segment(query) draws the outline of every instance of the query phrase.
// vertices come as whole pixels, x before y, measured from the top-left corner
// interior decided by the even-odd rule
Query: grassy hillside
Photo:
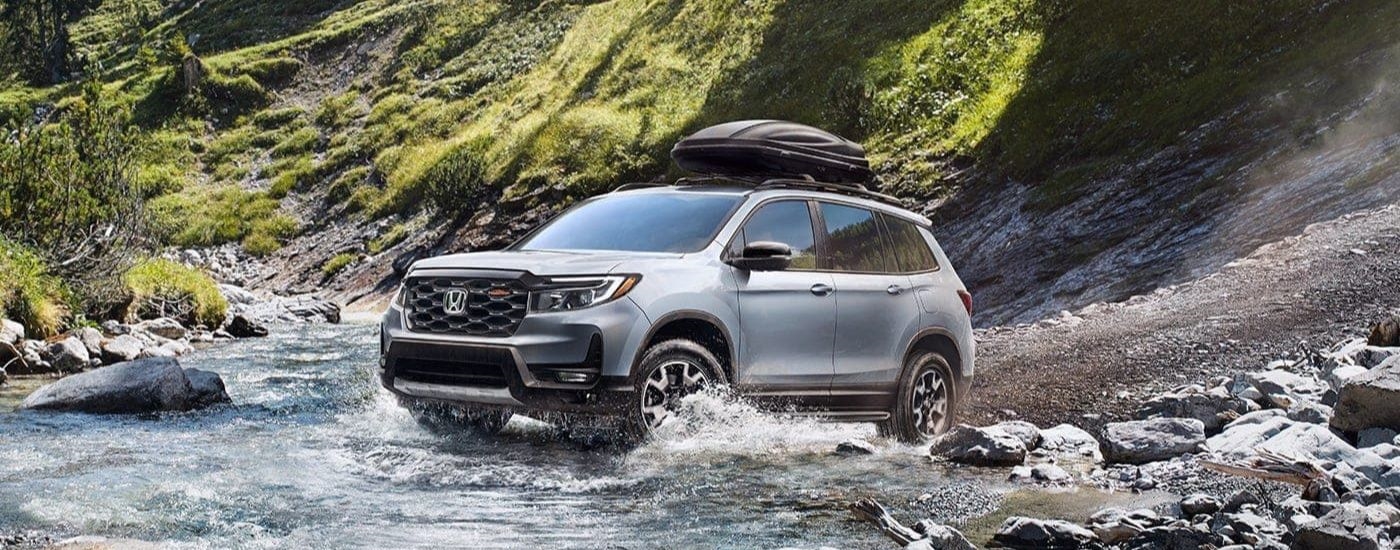
[[[1336,72],[1351,58],[1396,42],[1390,21],[1400,20],[1400,4],[1388,1],[1232,3],[1201,1],[1153,4],[1082,0],[882,0],[827,2],[711,0],[670,1],[314,0],[305,2],[106,0],[69,26],[76,46],[109,91],[132,103],[145,140],[139,174],[169,243],[184,246],[239,242],[252,254],[272,254],[289,239],[320,229],[332,220],[404,220],[423,211],[462,218],[503,198],[521,203],[574,200],[630,180],[651,179],[672,171],[666,155],[675,139],[708,124],[739,118],[785,118],[829,128],[866,143],[889,191],[928,200],[946,196],[958,186],[990,185],[1008,178],[1037,185],[1037,207],[1049,209],[1090,188],[1094,175],[1157,150],[1246,100],[1268,96],[1285,81],[1316,80],[1299,105],[1345,100],[1361,85]],[[77,92],[75,84],[36,88],[11,80],[0,93],[0,111],[13,121],[27,117],[38,103],[63,101]],[[192,53],[205,76],[195,89],[184,77]],[[972,166],[979,178],[955,177]],[[392,223],[381,233],[404,232]]]

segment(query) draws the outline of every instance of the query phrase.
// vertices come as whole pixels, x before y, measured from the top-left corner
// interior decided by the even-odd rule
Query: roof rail
[[[618,192],[645,188],[666,187],[671,186],[674,184],[655,182],[638,182],[636,183],[628,183],[620,185],[613,189],[612,192]]]

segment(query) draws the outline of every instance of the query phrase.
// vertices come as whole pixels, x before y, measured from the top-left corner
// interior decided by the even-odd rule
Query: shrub
[[[210,328],[220,326],[226,317],[228,304],[213,279],[201,271],[172,261],[161,259],[149,259],[134,266],[124,274],[123,281],[131,299],[125,315],[130,319],[160,317],[172,317],[188,325],[203,325]]]
[[[255,61],[239,67],[237,71],[252,78],[264,86],[281,87],[290,83],[293,78],[303,65],[300,61],[289,57],[277,57]]]
[[[261,233],[251,233],[242,240],[241,245],[244,250],[253,256],[262,257],[272,254],[281,248],[281,244],[279,240],[273,236]]]
[[[0,279],[0,317],[12,319],[23,325],[31,338],[43,338],[56,334],[63,328],[64,320],[68,315],[67,304],[71,296],[59,278],[50,274],[43,260],[36,254],[15,242],[0,235],[0,273],[5,274]]]
[[[475,211],[489,186],[485,157],[488,144],[484,139],[465,144],[448,152],[422,174],[421,179],[413,187],[421,188],[425,196],[442,214],[458,217]]]
[[[339,272],[352,263],[357,259],[356,255],[349,253],[342,253],[334,256],[325,262],[322,267],[323,274],[328,278]]]
[[[266,129],[273,129],[285,126],[295,121],[305,113],[302,109],[295,107],[288,107],[288,108],[264,110],[253,115],[252,122],[259,127]]]
[[[370,254],[377,254],[396,245],[401,242],[411,233],[407,224],[400,223],[395,225],[386,232],[371,240],[367,245],[367,249]]]

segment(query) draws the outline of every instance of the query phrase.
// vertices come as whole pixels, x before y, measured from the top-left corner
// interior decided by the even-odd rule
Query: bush
[[[212,328],[220,326],[226,317],[228,304],[212,278],[201,271],[172,261],[161,259],[151,259],[139,263],[124,274],[123,282],[131,297],[126,313],[127,319],[170,317],[192,326],[201,325]]]
[[[272,239],[291,236],[297,229],[296,221],[279,213],[279,201],[263,193],[246,191],[234,186],[162,196],[150,202],[155,213],[158,225],[170,243],[179,246],[210,246],[243,240],[251,234],[259,233]],[[260,238],[258,249],[266,250],[267,238]]]
[[[479,203],[489,186],[485,157],[488,144],[486,140],[478,140],[451,150],[424,172],[420,180],[414,187],[422,188],[425,196],[442,214],[457,217],[472,213],[480,207]]]
[[[289,108],[275,109],[261,111],[253,115],[252,122],[259,127],[266,129],[276,129],[287,125],[295,121],[305,113],[302,109],[295,107],[287,107]]]
[[[350,253],[341,253],[327,260],[322,269],[323,274],[327,277],[333,276],[355,261],[357,256]]]
[[[264,86],[281,87],[290,83],[293,78],[303,65],[300,61],[289,57],[278,57],[251,62],[238,68],[237,71],[249,76]]]
[[[31,338],[44,338],[56,334],[62,329],[69,312],[67,305],[71,295],[60,280],[51,274],[41,257],[24,247],[0,235],[0,273],[5,274],[0,279],[0,317],[14,320],[23,325]]]

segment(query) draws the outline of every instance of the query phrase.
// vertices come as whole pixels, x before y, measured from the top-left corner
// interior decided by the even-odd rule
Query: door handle
[[[899,295],[903,293],[903,288],[896,284],[893,284],[887,287],[886,292],[891,295]]]
[[[834,291],[833,287],[829,285],[820,283],[812,286],[810,290],[812,294],[819,296],[826,296],[830,294]]]

